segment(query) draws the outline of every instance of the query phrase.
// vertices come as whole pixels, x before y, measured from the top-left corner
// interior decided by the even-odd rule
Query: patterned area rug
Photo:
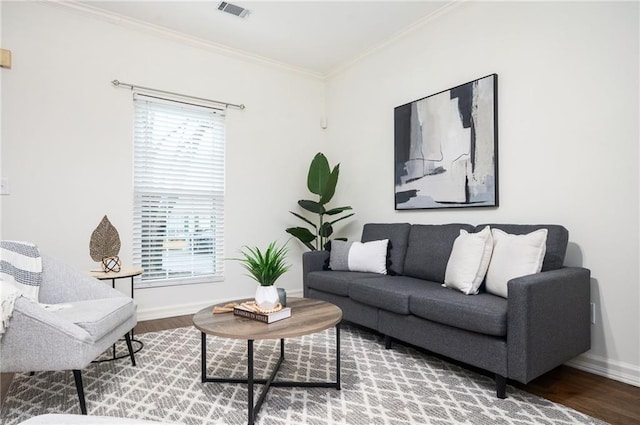
[[[605,423],[571,409],[508,386],[506,400],[496,399],[493,379],[400,344],[395,344],[393,349],[387,351],[378,336],[355,327],[343,326],[341,334],[341,390],[321,388],[271,388],[257,419],[257,424],[391,424],[601,424]],[[194,328],[180,328],[174,330],[136,335],[145,345],[137,355],[138,366],[133,367],[127,359],[93,364],[83,371],[88,411],[90,415],[115,416],[189,424],[247,424],[247,385],[200,383],[200,333]],[[0,413],[1,424],[12,425],[37,415],[48,413],[80,413],[72,372],[39,372],[34,375],[16,374]],[[286,358],[276,379],[335,381],[335,331],[331,329],[324,332],[286,341]],[[208,375],[246,377],[246,341],[236,341],[208,336]],[[267,377],[279,356],[279,341],[256,341],[254,346],[256,378]],[[263,387],[257,384],[255,400]]]

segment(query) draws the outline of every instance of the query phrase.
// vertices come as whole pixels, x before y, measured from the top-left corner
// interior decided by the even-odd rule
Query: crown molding
[[[86,4],[82,4],[72,0],[49,0],[43,3],[69,10],[107,22],[124,27],[149,33],[160,36],[192,46],[244,61],[275,68],[298,74],[305,77],[320,80],[325,80],[325,74],[293,66],[258,55],[254,54],[190,35],[164,27],[108,11]]]
[[[193,36],[161,26],[125,16],[98,8],[85,3],[80,3],[74,0],[48,0],[43,3],[69,10],[107,22],[124,27],[153,34],[212,52],[248,62],[271,67],[290,72],[309,78],[325,81],[345,71],[359,62],[388,46],[393,44],[429,23],[463,4],[474,1],[472,0],[452,0],[394,35],[385,41],[374,46],[364,52],[324,73],[294,66],[262,56]]]

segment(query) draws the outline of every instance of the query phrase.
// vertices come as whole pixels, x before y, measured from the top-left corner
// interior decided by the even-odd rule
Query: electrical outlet
[[[10,194],[9,185],[9,180],[7,177],[3,177],[1,178],[0,191],[0,195],[8,195]]]
[[[593,302],[590,303],[591,310],[590,308],[591,324],[596,324],[596,304]]]

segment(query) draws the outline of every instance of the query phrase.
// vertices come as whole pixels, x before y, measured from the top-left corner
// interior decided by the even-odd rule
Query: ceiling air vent
[[[221,1],[218,6],[218,10],[229,13],[233,15],[238,17],[245,18],[250,12],[249,10],[239,6],[227,2]]]

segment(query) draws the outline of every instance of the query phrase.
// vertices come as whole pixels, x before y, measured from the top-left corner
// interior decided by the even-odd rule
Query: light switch
[[[0,68],[4,68],[11,69],[11,64],[12,60],[11,55],[11,51],[9,50],[4,49],[0,49]]]

